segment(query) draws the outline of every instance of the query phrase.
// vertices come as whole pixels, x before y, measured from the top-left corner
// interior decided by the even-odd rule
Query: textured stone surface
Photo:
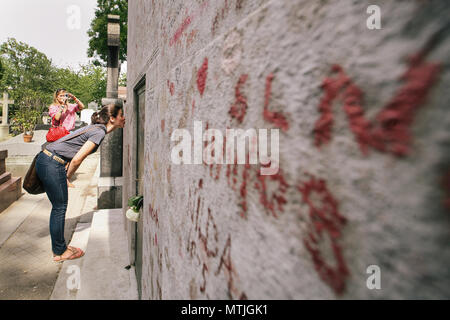
[[[369,30],[366,25],[368,1],[323,1],[301,0],[265,1],[245,0],[148,2],[129,2],[126,126],[124,130],[123,165],[124,169],[123,202],[135,193],[135,111],[133,89],[146,76],[145,159],[143,233],[142,297],[152,299],[289,299],[450,298],[449,210],[443,204],[447,193],[441,179],[450,171],[449,65],[450,31],[446,29],[450,8],[448,1],[381,1],[382,30]],[[435,33],[439,35],[422,57],[425,64],[440,64],[438,76],[410,123],[410,153],[402,158],[370,147],[366,156],[362,153],[343,106],[342,97],[337,97],[332,107],[333,124],[330,141],[319,148],[315,144],[314,128],[321,116],[319,106],[325,93],[321,85],[326,78],[333,77],[332,66],[339,65],[362,93],[364,116],[371,124],[403,86],[401,77],[408,69],[407,57],[424,51]],[[280,131],[280,174],[272,179],[257,176],[258,165],[232,167],[200,165],[173,165],[170,160],[171,134],[176,128],[186,128],[192,133],[194,120],[223,131],[227,128],[275,128],[276,124],[285,129]],[[369,265],[379,265],[381,272],[381,290],[369,290],[366,285]],[[242,122],[229,114],[230,109],[237,102],[246,107]],[[321,233],[314,228],[311,216],[324,228]]]

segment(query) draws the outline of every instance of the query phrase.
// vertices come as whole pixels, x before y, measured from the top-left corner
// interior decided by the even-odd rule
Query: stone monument
[[[9,105],[14,103],[14,100],[9,100],[8,94],[9,93],[5,92],[3,94],[3,98],[4,99],[0,100],[0,105],[1,103],[3,107],[2,112],[2,121],[0,125],[0,140],[2,140],[8,137],[9,136],[8,111],[8,107]]]
[[[22,190],[21,185],[21,181],[22,181],[21,177],[12,177],[10,172],[6,172],[6,159],[8,154],[8,150],[1,150],[0,153],[0,213],[8,207],[21,196],[21,192]]]
[[[106,136],[100,148],[100,176],[98,184],[98,209],[115,208],[122,208],[122,155],[123,133],[123,129],[117,129]],[[107,43],[108,47],[107,76],[107,87],[106,98],[102,99],[102,106],[110,104],[123,105],[123,100],[118,98],[119,60],[120,34],[119,15],[108,15],[108,21],[107,32],[108,36]]]
[[[92,115],[95,111],[91,109],[82,109],[80,115],[80,120],[81,122],[85,122],[87,124],[91,124],[91,119]]]

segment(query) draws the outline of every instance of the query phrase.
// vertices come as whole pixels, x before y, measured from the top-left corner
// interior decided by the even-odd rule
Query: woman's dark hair
[[[122,108],[123,107],[115,104],[109,104],[105,106],[99,111],[93,113],[91,117],[91,124],[102,124],[106,125],[108,122],[111,116],[116,118]]]

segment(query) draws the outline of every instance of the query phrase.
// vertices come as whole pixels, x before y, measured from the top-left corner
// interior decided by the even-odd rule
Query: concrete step
[[[129,265],[128,243],[125,230],[122,209],[102,209],[94,212],[90,227],[75,232],[71,245],[82,247],[74,244],[76,239],[85,238],[88,233],[88,239],[84,257],[76,260],[64,262],[52,295],[51,299],[101,300],[138,300],[137,284],[134,267],[124,268]],[[79,288],[76,284],[76,277],[79,269]]]
[[[0,213],[7,208],[14,202],[20,198],[22,189],[22,181],[21,177],[12,177],[11,179],[0,185]]]
[[[11,174],[10,172],[6,172],[2,174],[0,174],[0,185],[1,185],[7,181],[11,179]]]
[[[59,274],[52,293],[49,300],[75,300],[78,292],[81,288],[81,271],[85,257],[82,258],[64,262]],[[76,227],[71,241],[69,245],[80,248],[86,252],[89,236],[91,224],[90,222],[86,223],[78,223]]]

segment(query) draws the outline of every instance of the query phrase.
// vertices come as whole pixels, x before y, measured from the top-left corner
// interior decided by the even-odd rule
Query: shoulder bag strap
[[[76,137],[82,134],[92,130],[96,128],[101,128],[99,127],[101,126],[96,124],[91,127],[76,134],[72,136],[70,136],[70,134],[56,141],[61,142],[66,141]],[[44,143],[41,147],[42,150],[46,148],[46,146],[50,143],[46,142],[48,143]]]
[[[82,134],[92,130],[99,127],[99,125],[93,125],[93,126],[74,135],[73,136],[67,135],[59,140],[57,141],[60,142],[61,142],[69,140],[74,138]]]

